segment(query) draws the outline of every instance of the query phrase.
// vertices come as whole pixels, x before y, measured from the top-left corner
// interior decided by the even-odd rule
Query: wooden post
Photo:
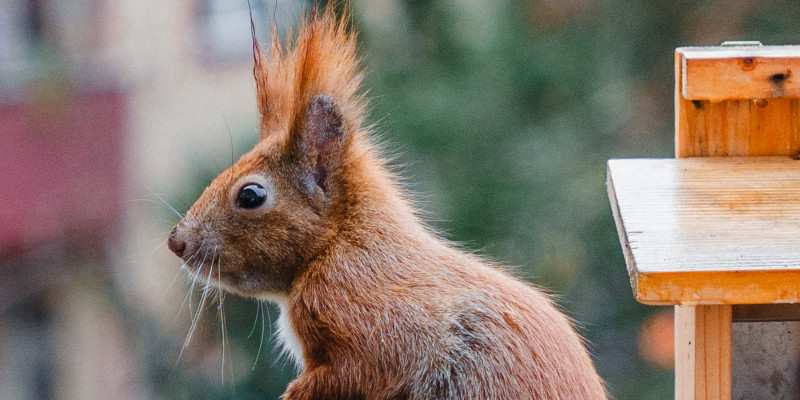
[[[716,305],[704,306],[675,306],[675,387],[676,399],[731,399],[731,305]]]
[[[800,95],[794,74],[799,74],[798,59],[780,53],[780,49],[773,53],[774,47],[746,46],[729,47],[723,46],[709,48],[678,48],[675,55],[675,85],[676,157],[797,155],[800,148],[800,101],[789,97]],[[675,322],[676,400],[700,399],[731,400],[731,305],[680,306],[675,307]]]

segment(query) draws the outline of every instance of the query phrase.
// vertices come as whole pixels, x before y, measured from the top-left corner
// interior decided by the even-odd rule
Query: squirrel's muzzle
[[[179,257],[183,257],[185,253],[187,245],[186,241],[179,235],[178,226],[176,226],[172,231],[169,236],[167,245],[170,250]]]

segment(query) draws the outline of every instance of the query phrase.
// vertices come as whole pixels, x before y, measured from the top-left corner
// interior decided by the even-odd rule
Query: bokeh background
[[[271,336],[276,308],[227,295],[223,306],[208,304],[188,345],[183,346],[200,298],[164,245],[167,233],[188,207],[210,180],[258,140],[247,0],[0,0],[0,399],[277,399],[296,372],[276,348]],[[771,44],[800,43],[800,6],[795,0],[686,1],[580,0],[350,0],[371,102],[371,118],[433,223],[449,237],[491,257],[519,267],[519,274],[554,294],[587,339],[598,369],[616,399],[668,399],[673,397],[671,309],[638,305],[633,299],[605,190],[605,160],[614,157],[670,157],[673,153],[673,49],[681,45],[715,45],[724,40],[751,39]],[[279,25],[279,35],[298,21],[303,0],[252,0],[259,39],[269,41],[270,24]]]

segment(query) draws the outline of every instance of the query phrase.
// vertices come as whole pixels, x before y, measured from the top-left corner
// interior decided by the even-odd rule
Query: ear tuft
[[[254,71],[260,117],[260,140],[277,133],[282,135],[292,132],[302,122],[312,96],[324,94],[335,100],[340,122],[344,121],[353,132],[357,131],[363,119],[366,100],[357,93],[363,77],[358,64],[355,35],[348,32],[348,12],[337,18],[335,2],[329,2],[324,9],[313,8],[310,17],[300,24],[295,35],[289,34],[285,42],[281,42],[274,24],[270,51],[262,51],[254,39]]]
[[[345,128],[340,110],[332,97],[325,95],[318,95],[313,97],[306,107],[305,114],[303,121],[301,134],[302,150],[306,155],[305,159],[309,168],[315,184],[325,192],[328,193],[328,177],[339,167],[344,151],[344,144]]]

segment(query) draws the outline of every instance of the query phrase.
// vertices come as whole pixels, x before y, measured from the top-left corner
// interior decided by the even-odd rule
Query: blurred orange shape
[[[674,369],[674,321],[673,312],[672,308],[658,311],[649,316],[642,325],[638,337],[638,350],[642,358],[652,365],[667,369]]]

